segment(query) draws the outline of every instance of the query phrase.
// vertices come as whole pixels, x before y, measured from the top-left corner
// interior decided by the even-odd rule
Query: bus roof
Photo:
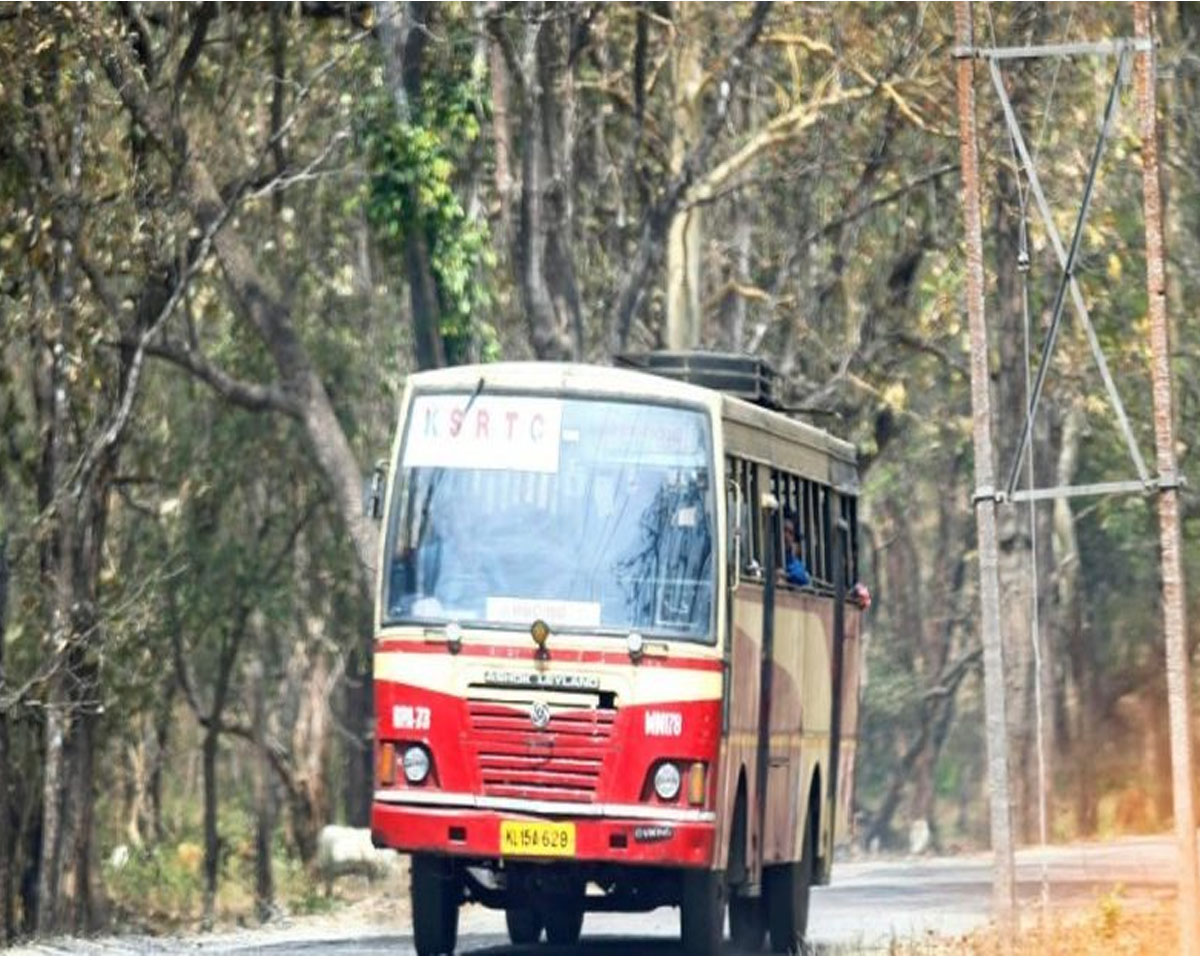
[[[594,395],[638,397],[689,402],[706,407],[726,421],[790,444],[800,445],[840,463],[840,475],[854,472],[857,457],[853,445],[819,428],[783,413],[750,403],[719,391],[632,369],[585,364],[529,361],[468,365],[418,372],[408,376],[412,387],[428,389],[460,389],[472,392],[482,378],[486,387],[510,390],[558,391]]]
[[[728,420],[769,433],[785,441],[804,445],[827,454],[832,458],[853,466],[857,464],[857,454],[854,446],[826,431],[787,414],[756,405],[732,396],[723,395],[724,416]]]
[[[531,361],[514,361],[441,368],[411,374],[409,379],[414,387],[474,390],[482,378],[486,386],[506,390],[522,389],[622,396],[649,397],[680,400],[715,408],[719,397],[714,391],[626,369],[587,364]]]

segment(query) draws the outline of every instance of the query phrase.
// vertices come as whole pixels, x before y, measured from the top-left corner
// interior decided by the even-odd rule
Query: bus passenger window
[[[747,547],[744,563],[744,572],[751,577],[761,578],[763,574],[762,560],[764,556],[761,521],[759,477],[758,465],[747,461],[742,466],[745,478],[745,498],[744,503],[746,538]]]
[[[819,516],[822,562],[820,579],[828,585],[832,585],[838,572],[834,569],[833,538],[835,531],[835,524],[831,511],[831,492],[829,487],[823,485],[818,488],[819,496]]]
[[[843,569],[842,573],[844,582],[848,587],[858,581],[858,548],[856,535],[857,527],[857,506],[855,497],[843,494],[839,496],[840,513],[844,526],[840,531],[843,538]]]
[[[817,513],[815,503],[816,486],[811,480],[801,480],[800,511],[802,534],[801,546],[803,559],[811,575],[817,577],[819,569],[817,553],[817,529],[816,521]]]
[[[727,456],[726,461],[726,511],[727,523],[726,546],[726,562],[731,567],[747,554],[745,541],[746,527],[744,516],[744,490],[741,485],[741,478],[738,471],[738,460]]]
[[[786,583],[795,586],[808,586],[811,582],[809,569],[804,559],[802,539],[802,515],[800,509],[800,479],[778,471],[773,471],[772,482],[775,495],[780,505],[779,521],[776,525],[777,533],[778,569]]]
[[[755,464],[736,457],[727,457],[727,471],[740,491],[741,575],[756,578],[762,577],[763,540],[756,505],[758,501],[758,472]],[[735,494],[732,487],[728,493],[729,513],[729,534],[728,557],[733,563],[733,536],[738,523],[734,515]]]

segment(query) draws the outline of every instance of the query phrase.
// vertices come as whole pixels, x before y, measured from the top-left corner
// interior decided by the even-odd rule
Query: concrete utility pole
[[[1136,84],[1142,147],[1142,158],[1155,437],[1160,488],[1158,498],[1161,543],[1164,625],[1172,768],[1174,818],[1179,854],[1178,904],[1181,954],[1195,956],[1200,950],[1200,891],[1197,873],[1196,820],[1192,789],[1193,779],[1189,662],[1186,641],[1185,583],[1181,560],[1177,465],[1174,447],[1169,335],[1166,312],[1165,278],[1157,136],[1154,51],[1152,47],[1136,56]],[[1140,38],[1151,37],[1151,13],[1145,0],[1134,3],[1135,35]]]
[[[972,403],[976,487],[975,506],[979,558],[986,725],[991,841],[996,860],[994,876],[994,911],[1006,945],[1011,939],[1016,906],[1005,706],[1005,684],[1001,634],[996,521],[995,480],[992,439],[987,335],[984,310],[984,277],[978,163],[975,127],[974,69],[972,56],[963,53],[973,46],[970,2],[959,0],[955,6],[957,60],[957,85],[967,264],[967,310],[970,324]]]

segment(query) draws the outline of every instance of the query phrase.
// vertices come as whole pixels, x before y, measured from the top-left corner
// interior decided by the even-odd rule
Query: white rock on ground
[[[338,877],[352,875],[364,876],[371,881],[384,880],[397,874],[400,869],[400,856],[396,851],[388,849],[377,849],[372,844],[369,829],[330,824],[323,827],[319,835],[316,862],[317,876],[325,882],[327,896],[331,889],[333,881]]]

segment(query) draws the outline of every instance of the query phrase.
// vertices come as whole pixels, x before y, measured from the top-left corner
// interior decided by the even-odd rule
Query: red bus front
[[[529,857],[578,861],[706,867],[712,863],[714,765],[720,732],[720,661],[714,658],[675,656],[652,649],[635,659],[604,639],[549,636],[545,659],[538,659],[530,636],[464,629],[457,654],[447,652],[447,639],[388,632],[381,637],[376,653],[377,785],[372,824],[379,841],[404,851],[428,851],[470,858]]]
[[[553,944],[577,939],[584,909],[640,909],[697,899],[711,895],[723,666],[717,631],[718,521],[710,411],[699,405],[598,398],[562,392],[518,395],[489,389],[482,378],[473,392],[441,388],[437,379],[416,377],[408,395],[389,493],[375,663],[376,785],[371,822],[375,843],[413,854],[414,926],[419,953],[452,949],[459,903],[472,900],[505,910],[514,943],[546,934]]]

